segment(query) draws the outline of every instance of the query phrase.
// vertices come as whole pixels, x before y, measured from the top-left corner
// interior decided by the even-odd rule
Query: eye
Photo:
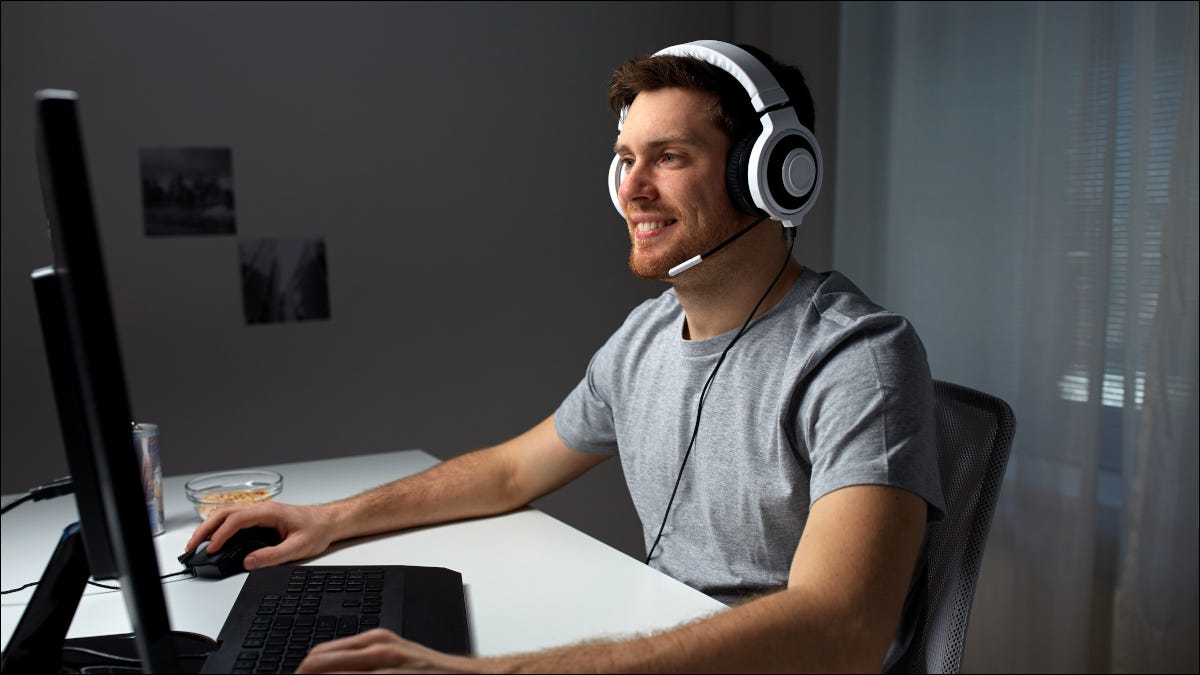
[[[620,164],[623,168],[627,170],[632,167],[633,163],[633,157],[624,157],[620,159]]]
[[[680,158],[674,153],[667,152],[662,155],[662,161],[665,163],[675,163]]]

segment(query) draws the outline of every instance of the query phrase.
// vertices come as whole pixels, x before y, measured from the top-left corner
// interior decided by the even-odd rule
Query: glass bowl
[[[254,470],[256,471],[236,471],[205,475],[188,481],[185,486],[186,497],[194,504],[197,513],[203,520],[220,508],[226,506],[239,506],[268,501],[272,499],[282,491],[283,477],[275,472]]]

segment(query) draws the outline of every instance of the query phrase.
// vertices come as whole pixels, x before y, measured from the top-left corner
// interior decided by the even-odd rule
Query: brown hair
[[[676,87],[710,92],[716,96],[709,117],[733,139],[759,133],[761,125],[745,90],[732,75],[722,69],[697,58],[665,55],[652,57],[641,56],[630,59],[617,68],[610,79],[609,104],[614,113],[620,115],[622,110],[630,105],[639,92]],[[803,75],[799,69],[779,63],[768,54],[752,46],[743,44],[738,45],[764,63],[783,87],[796,110],[800,123],[813,131],[815,114],[812,99]]]

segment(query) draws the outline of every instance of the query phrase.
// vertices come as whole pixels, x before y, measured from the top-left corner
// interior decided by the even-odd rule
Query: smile
[[[636,228],[639,233],[648,232],[662,228],[675,223],[677,220],[671,219],[673,220],[659,221],[649,221],[637,223]]]

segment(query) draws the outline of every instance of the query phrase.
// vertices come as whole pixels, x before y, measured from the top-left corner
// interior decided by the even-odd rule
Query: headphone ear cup
[[[620,155],[615,155],[610,165],[608,173],[608,187],[611,200],[616,211],[624,218],[625,214],[622,208],[618,194],[619,187],[625,176],[625,172]]]
[[[749,159],[756,137],[750,136],[744,136],[733,141],[726,165],[726,181],[727,189],[731,202],[740,212],[752,215],[762,215],[763,211],[754,203],[749,186]]]
[[[800,129],[790,129],[779,136],[765,159],[765,185],[760,186],[769,194],[768,203],[775,202],[770,208],[782,208],[785,213],[804,213],[815,195],[819,182],[820,168],[817,159],[817,151],[814,144],[815,138],[801,126]]]

